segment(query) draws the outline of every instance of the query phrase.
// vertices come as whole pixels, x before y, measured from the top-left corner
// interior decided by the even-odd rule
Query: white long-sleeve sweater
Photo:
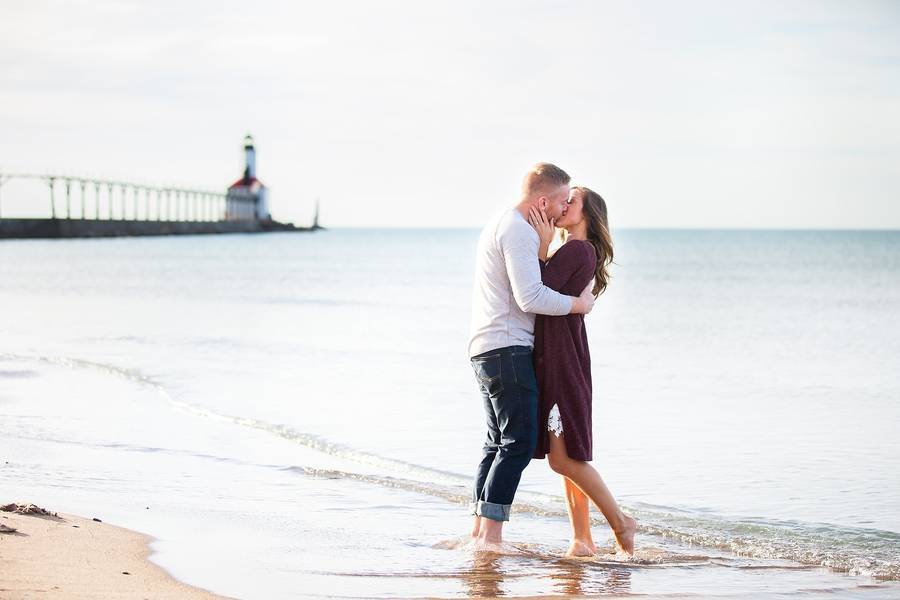
[[[482,231],[477,250],[470,343],[468,347],[469,357],[500,348],[517,345],[534,347],[534,314],[556,315],[567,315],[572,309],[572,298],[558,293],[542,284],[538,256],[540,240],[536,231],[515,208],[510,208],[494,218]]]

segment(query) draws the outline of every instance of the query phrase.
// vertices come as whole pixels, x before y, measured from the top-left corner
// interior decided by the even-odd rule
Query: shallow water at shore
[[[522,552],[495,558],[443,547],[470,528],[465,503],[481,440],[481,414],[465,355],[474,231],[334,231],[308,236],[288,235],[6,243],[1,248],[0,439],[4,439],[0,485],[3,495],[131,527],[157,536],[155,560],[187,582],[235,597],[440,597],[598,593],[742,597],[897,595],[900,576],[900,522],[897,426],[900,382],[887,375],[900,358],[900,234],[837,232],[620,232],[613,284],[587,322],[594,360],[596,465],[622,503],[641,521],[637,562],[564,559],[568,531],[558,481],[540,460],[527,470],[506,538]],[[606,542],[609,532],[598,519],[596,540]]]

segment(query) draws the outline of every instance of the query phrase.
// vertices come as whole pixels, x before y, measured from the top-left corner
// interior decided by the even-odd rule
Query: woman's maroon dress
[[[534,361],[539,390],[538,423],[538,442],[534,458],[544,458],[549,449],[548,417],[554,404],[559,408],[567,454],[575,460],[592,461],[592,422],[591,418],[592,388],[589,351],[583,314],[570,314],[563,316],[537,315],[535,324]],[[597,260],[594,248],[588,241],[569,240],[545,263],[541,263],[542,282],[548,287],[566,295],[579,296],[595,274]]]

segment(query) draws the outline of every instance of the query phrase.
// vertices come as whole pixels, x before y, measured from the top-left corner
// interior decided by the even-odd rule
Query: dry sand
[[[178,582],[165,571],[147,559],[151,553],[148,545],[152,538],[126,529],[76,516],[63,514],[57,516],[0,512],[0,599],[53,598],[80,599],[115,598],[142,599],[146,598],[211,599],[223,597]],[[14,533],[7,532],[4,527],[17,529]]]

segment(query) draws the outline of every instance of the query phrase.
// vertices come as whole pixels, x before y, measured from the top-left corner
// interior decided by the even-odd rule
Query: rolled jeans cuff
[[[497,521],[508,521],[509,519],[511,505],[497,504],[479,500],[476,504],[475,509],[475,514],[485,518]]]

